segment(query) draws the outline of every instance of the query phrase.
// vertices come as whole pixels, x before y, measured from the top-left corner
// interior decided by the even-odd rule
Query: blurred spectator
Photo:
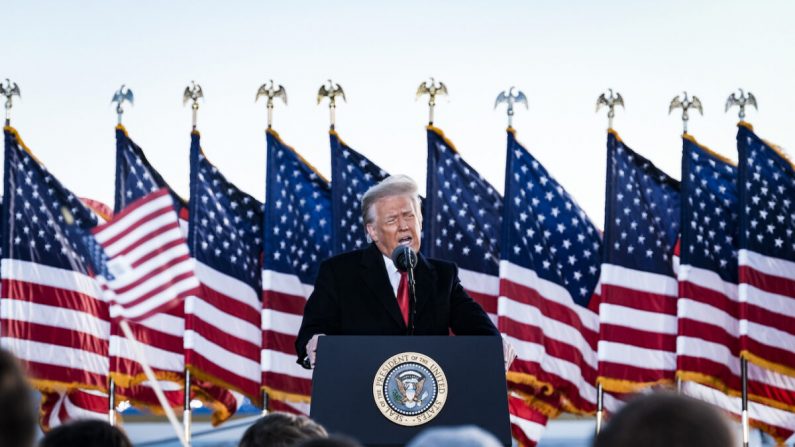
[[[31,447],[35,439],[36,427],[36,411],[31,390],[15,357],[5,350],[0,350],[0,446],[9,447]]]
[[[656,447],[722,447],[736,445],[731,429],[725,417],[709,404],[684,396],[665,392],[645,395],[634,398],[611,418],[605,427],[594,440],[593,447],[626,447],[633,446]]]
[[[314,439],[302,442],[296,447],[363,447],[360,443],[348,437],[338,436],[334,435],[327,438]]]
[[[303,441],[318,438],[325,438],[329,435],[323,427],[307,417],[279,412],[273,412],[259,419],[247,429],[240,441],[239,447],[293,447]]]
[[[407,447],[502,447],[502,445],[494,435],[480,428],[473,425],[453,427],[444,427],[432,428],[425,430],[411,440]]]
[[[125,434],[118,428],[111,425],[104,421],[92,419],[74,421],[57,427],[48,432],[40,442],[39,447],[132,447],[132,444]]]

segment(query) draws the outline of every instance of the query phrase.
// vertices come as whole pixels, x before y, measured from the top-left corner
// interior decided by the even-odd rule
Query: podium
[[[493,434],[506,446],[512,445],[501,339],[495,336],[324,336],[319,338],[317,361],[313,376],[311,416],[331,433],[339,433],[351,436],[368,446],[402,446],[423,430],[436,426],[476,425]]]

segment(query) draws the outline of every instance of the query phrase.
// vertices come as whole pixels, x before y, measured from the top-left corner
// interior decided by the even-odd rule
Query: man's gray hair
[[[362,219],[365,224],[372,223],[374,216],[371,210],[374,203],[385,197],[398,196],[406,195],[411,197],[414,210],[421,222],[422,217],[417,185],[415,181],[406,175],[392,175],[383,180],[366,191],[361,200]]]

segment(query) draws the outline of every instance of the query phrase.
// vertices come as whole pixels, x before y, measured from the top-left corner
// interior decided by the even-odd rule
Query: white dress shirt
[[[401,275],[397,268],[394,264],[391,258],[387,256],[382,254],[390,283],[396,298],[399,285]]]

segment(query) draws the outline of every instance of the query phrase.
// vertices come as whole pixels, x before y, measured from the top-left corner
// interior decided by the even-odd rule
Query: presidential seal
[[[417,426],[428,422],[438,415],[446,402],[448,391],[446,377],[440,366],[432,359],[426,355],[414,352],[407,352],[395,355],[384,362],[376,373],[373,384],[373,396],[376,405],[383,415],[394,423],[405,426]]]

